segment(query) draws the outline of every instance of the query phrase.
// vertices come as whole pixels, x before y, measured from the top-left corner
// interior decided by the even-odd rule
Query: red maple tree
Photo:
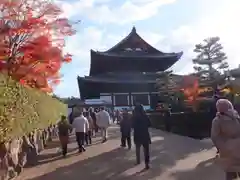
[[[197,105],[197,99],[199,95],[199,90],[200,90],[198,78],[194,76],[190,75],[188,75],[183,78],[182,88],[181,88],[186,98],[188,103],[191,105],[192,105],[194,111],[196,111]]]
[[[52,92],[52,87],[60,82],[60,77],[59,72],[63,63],[71,62],[71,54],[63,54],[63,48],[65,43],[64,38],[72,35],[75,33],[69,20],[60,16],[62,12],[60,8],[50,0],[1,0],[0,5],[0,70],[6,73],[14,79],[18,81],[22,84],[48,92]]]

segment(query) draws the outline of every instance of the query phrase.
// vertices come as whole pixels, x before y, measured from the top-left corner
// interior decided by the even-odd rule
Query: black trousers
[[[85,133],[83,132],[76,132],[76,140],[79,148],[79,152],[85,151],[84,145],[85,137]]]
[[[143,146],[144,153],[145,163],[147,166],[149,163],[150,159],[149,144],[150,143],[142,144],[138,144],[137,142],[136,147],[136,158],[138,165],[140,162],[140,154],[141,146]]]
[[[85,141],[87,145],[92,144],[92,131],[91,130],[89,131],[85,134]]]
[[[121,146],[126,147],[126,141],[129,149],[130,147],[131,149],[131,132],[122,132],[121,137]]]
[[[69,145],[65,144],[60,145],[62,146],[62,155],[65,156],[67,155],[67,152],[68,146]]]

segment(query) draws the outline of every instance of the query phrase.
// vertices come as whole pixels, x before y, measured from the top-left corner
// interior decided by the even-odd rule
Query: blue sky
[[[193,49],[195,44],[200,42],[205,38],[212,36],[219,36],[227,54],[230,67],[237,67],[239,63],[238,56],[238,44],[240,41],[239,31],[240,33],[240,22],[238,18],[240,15],[240,0],[145,0],[55,0],[62,8],[64,12],[63,16],[70,18],[72,20],[81,20],[81,23],[76,26],[77,34],[67,39],[66,44],[65,51],[73,55],[73,63],[64,65],[61,71],[63,75],[61,84],[55,88],[55,93],[62,97],[67,97],[72,96],[79,97],[79,92],[76,79],[78,74],[80,76],[88,75],[90,60],[90,49],[99,50],[105,50],[116,44],[130,32],[134,25],[138,32],[146,41],[160,50],[166,52],[174,52],[183,51],[184,55],[172,68],[176,73],[185,74],[193,71],[191,60],[194,56]]]

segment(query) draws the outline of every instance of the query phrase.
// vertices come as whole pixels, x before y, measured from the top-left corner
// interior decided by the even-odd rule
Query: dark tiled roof
[[[157,78],[159,78],[159,75],[156,73],[141,73],[143,74],[137,73],[107,73],[109,74],[104,74],[96,76],[91,76],[81,77],[77,77],[80,79],[88,82],[111,83],[138,83],[142,84],[147,83],[145,84],[152,83],[156,83]],[[177,77],[180,75],[171,75]]]
[[[100,52],[91,50],[91,60],[90,75],[97,75],[99,74],[113,71],[118,72],[122,72],[123,70],[130,71],[136,71],[140,72],[143,71],[149,72],[164,71],[170,67],[180,59],[184,52],[172,53],[165,53],[158,50],[149,44],[139,36],[134,26],[129,35],[127,36],[117,44],[108,50],[104,52]]]
[[[121,72],[125,71],[140,72],[151,72],[164,71],[169,68],[175,63],[177,62],[182,55],[182,53],[172,53],[164,54],[146,55],[148,54],[142,55],[138,55],[134,54],[130,55],[125,53],[120,54],[114,53],[105,53],[91,51],[91,56],[90,75],[97,75],[102,73],[113,72]]]
[[[152,46],[144,40],[141,37],[137,32],[135,27],[133,27],[131,32],[123,39],[121,41],[111,48],[109,50],[105,51],[106,53],[121,52],[125,49],[128,48],[134,48],[134,49],[138,48],[143,49],[148,52],[151,53],[163,53]]]
[[[138,57],[138,61],[139,60],[147,58],[155,58],[160,60],[166,58],[176,58],[178,60],[183,54],[183,52],[175,53],[157,53],[151,54],[147,52],[141,51],[133,51],[115,52],[100,52],[91,50],[91,53],[96,55],[97,56],[103,56],[120,57],[127,57],[129,58],[134,57]]]

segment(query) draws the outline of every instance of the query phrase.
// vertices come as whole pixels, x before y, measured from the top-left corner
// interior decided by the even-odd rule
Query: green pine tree
[[[196,58],[193,59],[193,63],[195,64],[194,68],[199,76],[205,80],[213,80],[217,77],[229,67],[227,61],[227,57],[224,51],[223,50],[223,46],[219,43],[220,39],[219,37],[209,37],[211,38],[204,39],[202,43],[195,45],[194,53],[198,53],[197,54]]]

